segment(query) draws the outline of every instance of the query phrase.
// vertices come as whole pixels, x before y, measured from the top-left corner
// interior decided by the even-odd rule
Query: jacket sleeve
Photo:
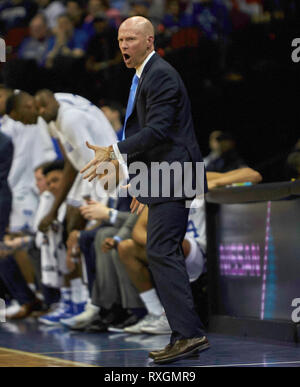
[[[144,82],[147,82],[147,87],[145,87],[146,114],[145,125],[138,133],[118,143],[118,146],[121,153],[131,155],[139,153],[143,153],[151,149],[157,145],[168,140],[170,131],[174,129],[174,122],[176,114],[177,105],[179,90],[178,78],[166,69],[153,71]]]

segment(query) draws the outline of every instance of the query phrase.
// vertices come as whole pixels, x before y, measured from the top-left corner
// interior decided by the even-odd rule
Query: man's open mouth
[[[123,54],[123,57],[126,62],[128,59],[130,59],[130,55],[126,54]]]

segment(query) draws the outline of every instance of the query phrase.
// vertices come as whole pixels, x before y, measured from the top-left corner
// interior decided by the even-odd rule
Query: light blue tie
[[[123,133],[122,140],[126,139],[125,138],[125,131],[126,125],[128,118],[131,114],[133,109],[134,102],[139,80],[139,77],[135,74],[132,80],[128,102],[126,110],[125,120],[123,128]]]

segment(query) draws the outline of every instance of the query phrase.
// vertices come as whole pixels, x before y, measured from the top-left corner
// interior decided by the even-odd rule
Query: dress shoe
[[[29,316],[34,311],[42,310],[42,302],[39,300],[37,299],[33,301],[26,304],[21,305],[19,310],[18,312],[14,314],[9,316],[9,320],[16,320],[23,319]]]
[[[172,346],[173,345],[169,343],[166,347],[161,350],[157,350],[155,351],[149,352],[149,355],[148,356],[153,359],[158,356],[161,356],[168,352],[171,348]]]
[[[177,340],[174,345],[169,348],[169,350],[165,350],[162,354],[159,354],[154,357],[154,362],[158,364],[170,363],[184,358],[188,357],[198,351],[202,351],[210,347],[209,343],[206,337],[204,336],[200,338],[196,338]]]

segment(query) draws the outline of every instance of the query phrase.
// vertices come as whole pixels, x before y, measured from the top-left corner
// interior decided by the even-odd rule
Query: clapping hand
[[[112,192],[115,190],[116,186],[118,186],[119,182],[119,181],[123,180],[124,176],[124,174],[122,170],[120,170],[120,165],[118,160],[111,160],[110,163],[110,168],[105,170],[104,167],[105,173],[100,174],[98,170],[98,177],[105,191]]]
[[[143,210],[145,206],[145,205],[141,203],[134,197],[133,197],[130,207],[131,213],[134,213],[137,209],[137,215],[139,215]]]
[[[145,206],[145,205],[139,202],[136,198],[137,197],[133,197],[132,201],[130,205],[131,214],[132,213],[134,213],[137,209],[137,215],[139,215],[143,210]],[[124,186],[121,186],[122,189],[128,189],[131,185],[130,183]]]
[[[101,147],[93,145],[90,145],[87,141],[86,143],[87,147],[95,152],[95,155],[94,159],[89,162],[80,172],[80,173],[84,173],[85,172],[92,167],[92,168],[85,176],[84,174],[84,179],[89,179],[87,180],[91,181],[98,176],[96,172],[97,168],[102,162],[109,161],[110,159],[110,152],[109,147]]]

